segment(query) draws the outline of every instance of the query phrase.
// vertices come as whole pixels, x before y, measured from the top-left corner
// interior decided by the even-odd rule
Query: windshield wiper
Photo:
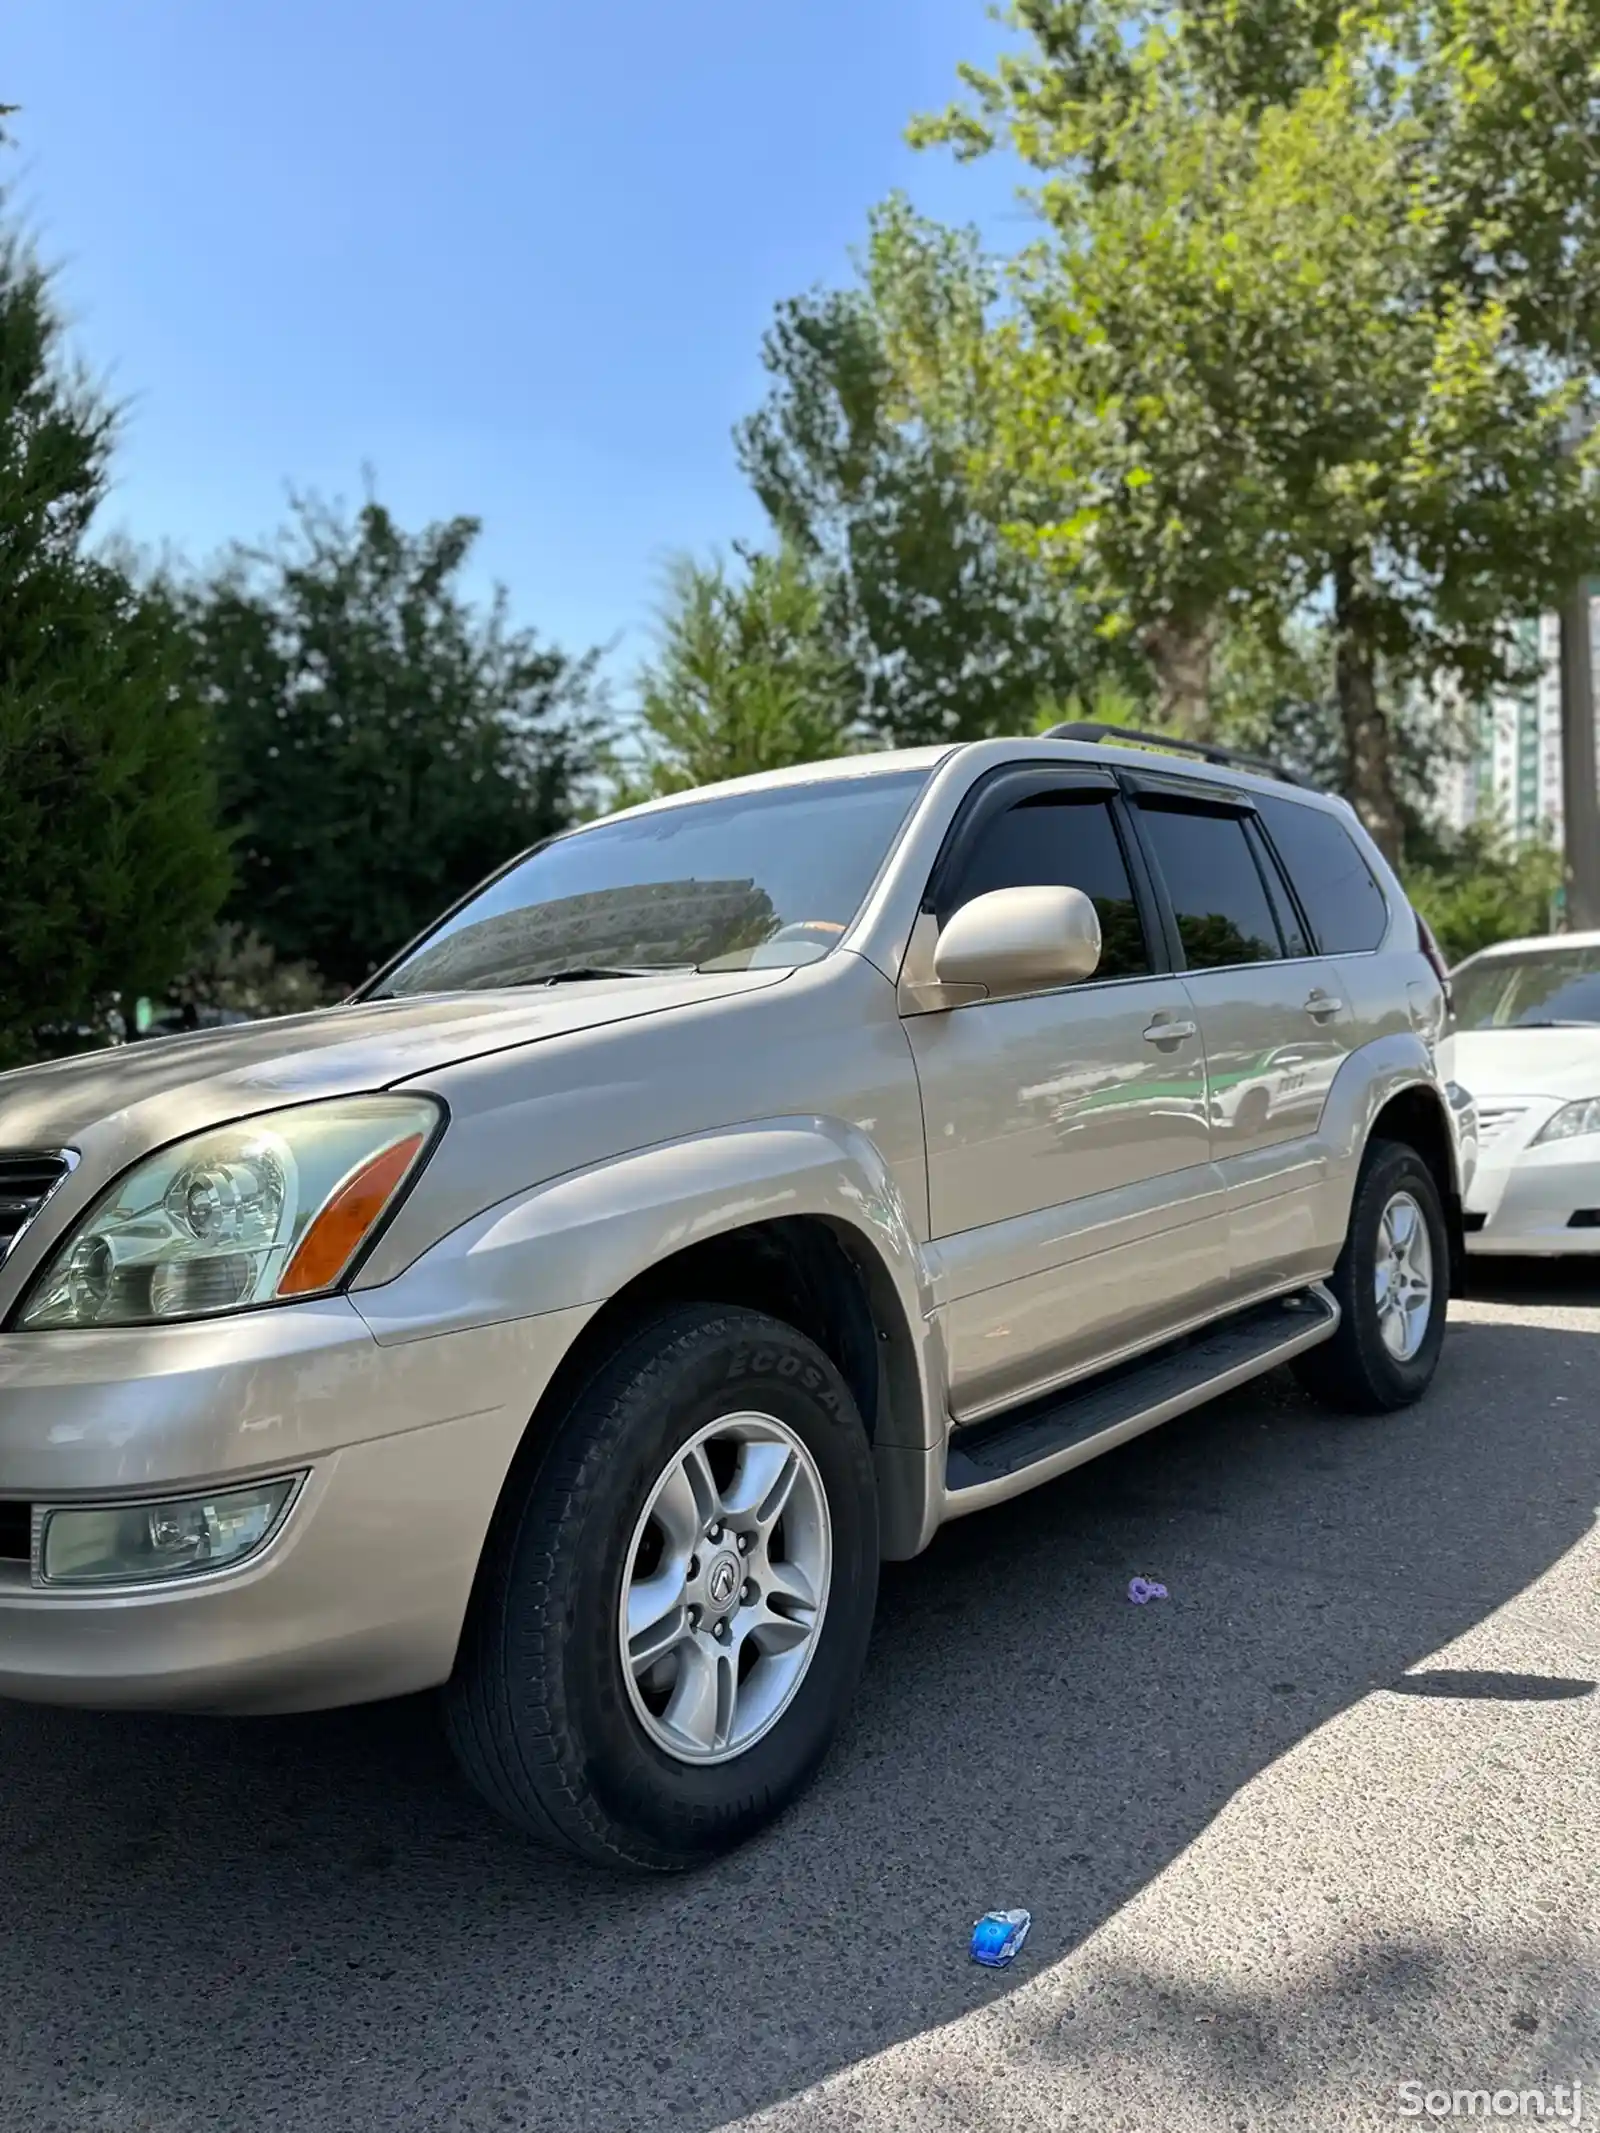
[[[621,966],[575,965],[514,982],[519,985],[531,987],[550,986],[567,983],[622,978],[642,978],[665,974],[681,974],[693,971],[696,966],[691,964],[622,967]]]
[[[1510,1029],[1564,1029],[1600,1027],[1594,1018],[1578,1018],[1574,1019],[1548,1019],[1530,1020],[1501,1026]]]
[[[666,974],[686,974],[695,972],[698,966],[692,963],[670,965],[628,966],[575,965],[526,978],[506,978],[487,983],[441,988],[444,993],[498,989],[529,989],[578,982],[628,978],[643,978]],[[366,1002],[388,1001],[425,995],[385,989],[365,995]]]

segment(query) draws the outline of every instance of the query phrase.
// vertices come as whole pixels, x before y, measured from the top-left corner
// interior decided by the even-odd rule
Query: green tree
[[[741,552],[737,568],[682,559],[672,569],[656,655],[640,676],[640,728],[637,756],[620,770],[620,799],[625,800],[835,756],[851,749],[858,702],[855,676],[836,646],[823,582],[794,546],[785,544],[776,552]]]
[[[1043,235],[1014,265],[1012,313],[988,330],[983,356],[998,412],[988,444],[1019,502],[1013,537],[1089,587],[1147,653],[1167,717],[1192,732],[1212,723],[1212,665],[1221,637],[1319,604],[1330,614],[1345,785],[1385,850],[1397,855],[1404,835],[1387,703],[1408,701],[1415,676],[1451,677],[1472,695],[1513,672],[1516,622],[1547,599],[1589,541],[1578,465],[1559,449],[1575,399],[1575,382],[1530,345],[1521,258],[1494,269],[1496,234],[1468,181],[1490,153],[1469,122],[1473,62],[1445,37],[1424,52],[1423,9],[1265,0],[1156,9],[1115,0],[1018,0],[1009,17],[1024,41],[991,72],[965,70],[975,100],[915,129],[970,156],[1006,143],[1034,168]]]
[[[1562,872],[1561,855],[1545,842],[1514,844],[1502,825],[1486,819],[1452,835],[1424,829],[1414,840],[1415,857],[1407,866],[1404,879],[1408,894],[1430,924],[1450,964],[1500,940],[1549,932],[1554,898]]]
[[[1092,687],[1110,658],[1082,604],[999,533],[999,510],[980,506],[967,477],[973,406],[958,420],[947,395],[938,408],[908,406],[897,375],[893,344],[920,320],[979,321],[995,301],[995,276],[972,233],[945,231],[920,219],[897,197],[875,213],[858,285],[811,293],[781,305],[762,352],[773,385],[765,404],[737,431],[740,460],[778,532],[804,555],[827,588],[828,621],[854,674],[866,732],[891,747],[1028,730],[1043,700]]]
[[[1337,639],[1331,616],[1301,613],[1267,629],[1229,628],[1220,638],[1213,666],[1210,709],[1219,738],[1289,766],[1329,790],[1344,791],[1349,785],[1346,733],[1338,696]],[[1414,838],[1425,840],[1438,805],[1443,771],[1470,752],[1475,724],[1454,690],[1383,676],[1379,706],[1389,739],[1388,780],[1408,851]]]
[[[197,673],[215,720],[221,800],[237,835],[238,884],[228,916],[261,936],[283,961],[308,964],[341,990],[356,984],[454,899],[519,850],[568,824],[595,760],[596,720],[592,657],[574,659],[510,624],[504,592],[477,608],[459,587],[479,526],[464,516],[408,533],[371,497],[353,516],[311,499],[297,499],[293,522],[267,550],[236,549],[185,594]]]
[[[167,599],[113,559],[86,548],[91,518],[106,491],[117,416],[68,359],[49,277],[25,242],[13,232],[0,239],[0,1063],[11,1064],[105,1034],[112,1011],[164,985],[223,900],[228,882],[226,847],[217,828],[204,714],[187,679],[185,641]]]

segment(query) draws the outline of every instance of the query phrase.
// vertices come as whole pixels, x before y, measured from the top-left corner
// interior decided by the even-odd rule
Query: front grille
[[[17,1237],[67,1174],[70,1167],[67,1158],[56,1153],[0,1154],[0,1261],[4,1260]]]
[[[27,1563],[30,1559],[31,1541],[31,1506],[26,1503],[0,1501],[0,1562],[9,1561]]]
[[[1480,1148],[1489,1146],[1523,1119],[1530,1107],[1527,1102],[1487,1103],[1480,1101],[1477,1105],[1478,1136]]]

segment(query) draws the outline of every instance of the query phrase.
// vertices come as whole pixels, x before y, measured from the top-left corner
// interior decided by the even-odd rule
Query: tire
[[[1418,1400],[1431,1384],[1444,1338],[1450,1275],[1449,1235],[1436,1182],[1424,1159],[1408,1144],[1379,1140],[1369,1144],[1357,1184],[1346,1241],[1328,1285],[1341,1309],[1341,1323],[1333,1339],[1306,1353],[1294,1366],[1303,1386],[1325,1405],[1351,1414],[1370,1415],[1395,1411]],[[1432,1277],[1424,1325],[1412,1352],[1396,1352],[1394,1314],[1388,1317],[1391,1338],[1387,1338],[1377,1292],[1380,1258],[1388,1256],[1383,1227],[1386,1212],[1398,1202],[1412,1206],[1423,1227]],[[1415,1269],[1420,1250],[1413,1246],[1411,1263]]]
[[[1248,1090],[1239,1107],[1234,1130],[1241,1139],[1253,1139],[1264,1129],[1268,1119],[1270,1098],[1265,1088]]]
[[[491,1532],[453,1677],[444,1692],[447,1732],[465,1775],[494,1807],[536,1840],[605,1865],[671,1872],[701,1864],[747,1839],[800,1794],[822,1762],[857,1686],[871,1633],[879,1564],[875,1476],[867,1436],[844,1379],[822,1351],[789,1325],[752,1311],[704,1305],[673,1308],[645,1322],[578,1392],[538,1454],[513,1476]],[[639,1596],[641,1619],[677,1581],[677,1601],[635,1644],[672,1633],[680,1641],[642,1672],[624,1660],[623,1591]],[[686,1558],[679,1539],[705,1525],[707,1485],[725,1521]],[[793,1478],[782,1515],[762,1523],[781,1493],[778,1460]],[[758,1509],[723,1507],[768,1485]],[[822,1603],[808,1616],[803,1593],[821,1589]]]

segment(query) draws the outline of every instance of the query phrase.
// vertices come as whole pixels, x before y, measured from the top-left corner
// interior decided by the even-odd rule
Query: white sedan
[[[1544,1256],[1600,1252],[1600,931],[1505,942],[1470,957],[1452,973],[1457,1028],[1441,1048],[1441,1068],[1476,1099],[1479,1161],[1465,1200],[1467,1247],[1475,1253]]]

